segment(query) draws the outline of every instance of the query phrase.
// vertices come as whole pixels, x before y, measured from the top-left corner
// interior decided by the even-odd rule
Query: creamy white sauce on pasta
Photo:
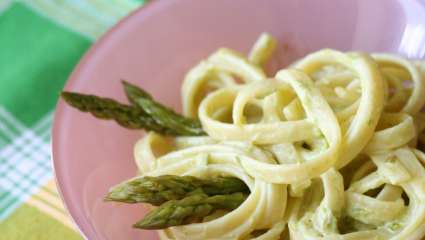
[[[141,175],[157,176],[165,174],[203,176],[233,176],[245,181],[251,192],[247,199],[236,209],[230,212],[218,211],[204,219],[202,223],[173,227],[159,231],[161,239],[254,239],[261,240],[288,239],[298,240],[311,239],[422,239],[425,233],[425,154],[416,147],[424,143],[425,115],[420,112],[425,102],[425,63],[406,59],[392,54],[371,54],[355,52],[342,52],[326,49],[311,53],[271,76],[266,76],[263,67],[275,48],[277,41],[267,34],[262,34],[247,57],[228,49],[220,49],[191,69],[186,76],[182,88],[184,115],[199,119],[208,136],[167,138],[152,132],[144,136],[135,146],[135,158]]]

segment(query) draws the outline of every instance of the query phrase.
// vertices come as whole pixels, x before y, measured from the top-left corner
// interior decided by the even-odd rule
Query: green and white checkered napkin
[[[63,207],[53,180],[50,158],[50,132],[53,112],[59,93],[73,68],[90,45],[109,28],[121,18],[145,2],[141,0],[32,0],[22,1],[0,0],[0,240],[17,240],[82,239]]]

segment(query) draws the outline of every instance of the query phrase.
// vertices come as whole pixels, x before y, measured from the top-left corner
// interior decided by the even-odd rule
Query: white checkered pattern
[[[4,219],[15,209],[31,195],[36,191],[52,177],[52,171],[50,161],[50,128],[52,120],[52,114],[51,112],[32,128],[28,128],[23,125],[6,110],[0,106],[0,220]]]

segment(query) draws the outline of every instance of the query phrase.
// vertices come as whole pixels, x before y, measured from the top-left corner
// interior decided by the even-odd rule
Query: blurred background
[[[52,124],[54,109],[60,92],[72,70],[86,51],[98,38],[118,21],[137,8],[146,4],[147,0],[28,0],[24,1],[0,0],[0,240],[44,240],[57,239],[76,240],[83,239],[62,205],[53,177],[50,156],[50,129]]]

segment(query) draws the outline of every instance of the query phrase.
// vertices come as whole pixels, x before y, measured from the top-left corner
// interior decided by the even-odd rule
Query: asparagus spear
[[[195,136],[205,135],[205,132],[202,130],[201,125],[198,121],[185,118],[177,114],[170,109],[166,108],[160,104],[153,101],[147,99],[141,98],[134,101],[143,109],[160,125],[168,126],[173,129],[174,129],[178,132],[185,133],[184,135],[188,135]]]
[[[151,98],[149,94],[134,86],[127,83],[125,87],[127,94],[138,101],[144,101],[146,106],[154,105],[153,109],[145,109],[139,105],[137,106],[131,106],[120,103],[112,99],[83,94],[68,92],[62,92],[62,98],[70,105],[82,111],[92,113],[95,117],[103,119],[112,119],[125,128],[134,129],[142,129],[154,131],[161,134],[174,136],[183,135],[188,136],[205,134],[198,121],[185,118],[173,112],[175,115],[169,114],[170,110],[156,102]],[[158,112],[167,112],[164,114],[155,114]],[[175,117],[177,120],[170,119]],[[165,119],[158,119],[160,118],[167,118]]]
[[[129,203],[139,203],[143,202],[158,206],[169,200],[176,200],[181,199],[190,195],[197,191],[205,194],[209,196],[215,195],[228,194],[239,192],[244,192],[248,194],[249,190],[245,183],[239,179],[231,177],[215,177],[207,179],[202,179],[190,176],[163,175],[156,177],[137,177],[124,182],[112,188],[104,200],[109,201],[113,201]]]
[[[122,83],[127,97],[132,104],[139,107],[149,114],[155,120],[161,125],[168,126],[181,132],[185,132],[190,133],[187,135],[205,135],[205,133],[202,129],[200,122],[198,120],[187,118],[175,112],[171,109],[157,102],[153,101],[150,95],[146,92],[138,87],[127,82],[123,81]]]
[[[152,99],[152,96],[148,93],[142,89],[137,86],[132,84],[128,82],[123,80],[122,82],[124,89],[125,92],[128,99],[132,105],[137,105],[134,100],[140,98]]]
[[[149,116],[145,114],[142,110],[118,102],[112,99],[98,97],[93,95],[89,95],[70,92],[62,92],[61,95],[64,100],[71,106],[80,110],[80,111],[92,113],[95,117],[102,119],[112,119],[125,128],[134,129],[140,129],[142,128],[151,130],[168,135],[175,133],[160,125]]]
[[[206,217],[215,211],[220,209],[227,210],[232,210],[236,208],[246,199],[246,195],[242,193],[236,193],[225,195],[208,196],[208,194],[198,193],[179,200],[170,200],[152,211],[141,220],[134,225],[135,228],[146,229],[162,229],[173,226],[184,225],[201,221],[203,217]]]

